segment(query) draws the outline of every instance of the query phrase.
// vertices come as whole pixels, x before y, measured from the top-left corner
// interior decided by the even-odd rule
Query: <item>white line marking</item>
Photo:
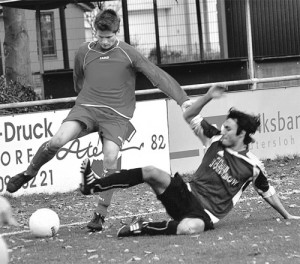
[[[158,214],[167,212],[163,209],[160,210],[146,213],[134,214],[122,216],[115,216],[109,217],[106,219],[111,219],[113,220],[127,218],[137,216],[143,216],[153,214]],[[24,230],[12,232],[4,233],[0,234],[0,236],[4,237],[5,236],[9,236],[16,235],[24,233],[26,233],[30,232],[29,228],[28,230]],[[82,225],[88,223],[86,222],[77,222],[68,224],[60,225],[60,228],[72,226],[77,226]]]

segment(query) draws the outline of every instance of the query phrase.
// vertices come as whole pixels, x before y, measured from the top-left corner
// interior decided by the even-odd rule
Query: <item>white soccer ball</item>
[[[9,255],[7,246],[5,241],[0,234],[0,263],[3,264],[7,264],[9,261]]]
[[[29,220],[29,226],[30,230],[34,236],[39,237],[51,237],[56,235],[59,229],[60,225],[60,221],[58,216],[57,213],[52,210],[48,208],[42,208],[37,210],[31,215],[31,216]]]

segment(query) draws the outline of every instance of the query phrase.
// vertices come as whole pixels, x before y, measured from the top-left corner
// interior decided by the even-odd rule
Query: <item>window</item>
[[[41,37],[42,41],[41,42],[43,55],[46,56],[56,56],[55,36],[54,27],[54,16],[53,12],[49,12],[45,13],[41,13]]]

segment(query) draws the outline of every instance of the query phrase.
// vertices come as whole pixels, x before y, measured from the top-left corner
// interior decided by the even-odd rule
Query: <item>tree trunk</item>
[[[3,45],[4,49],[5,63],[5,75],[7,81],[16,81],[26,86],[33,84],[32,79],[31,66],[29,44],[29,38],[26,24],[25,15],[25,10],[21,9],[11,8],[7,7],[3,7],[3,16],[5,31],[5,37]]]

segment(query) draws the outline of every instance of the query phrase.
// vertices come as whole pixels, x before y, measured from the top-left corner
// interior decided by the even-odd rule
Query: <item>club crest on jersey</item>
[[[107,60],[111,57],[107,56],[103,56],[105,57],[99,57],[99,60]]]

